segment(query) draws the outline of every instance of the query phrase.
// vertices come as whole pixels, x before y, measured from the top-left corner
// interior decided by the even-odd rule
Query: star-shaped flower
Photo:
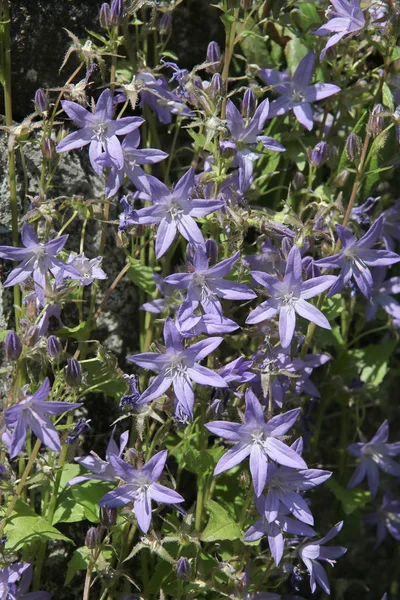
[[[312,34],[319,36],[324,36],[333,34],[320,54],[320,61],[324,60],[327,50],[338,43],[343,38],[349,38],[356,34],[360,33],[366,24],[365,17],[358,0],[331,0],[331,5],[327,10],[326,15],[330,20]]]

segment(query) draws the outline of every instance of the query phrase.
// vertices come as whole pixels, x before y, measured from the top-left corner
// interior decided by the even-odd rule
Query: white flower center
[[[103,142],[104,138],[108,137],[107,136],[108,127],[107,123],[102,123],[97,124],[93,129],[94,135],[94,136],[98,141]]]

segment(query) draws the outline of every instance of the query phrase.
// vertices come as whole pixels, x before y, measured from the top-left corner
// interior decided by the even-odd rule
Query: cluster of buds
[[[103,3],[100,9],[99,16],[100,25],[104,29],[109,29],[114,26],[118,26],[120,22],[123,15],[124,0],[112,0],[111,5],[107,3]]]

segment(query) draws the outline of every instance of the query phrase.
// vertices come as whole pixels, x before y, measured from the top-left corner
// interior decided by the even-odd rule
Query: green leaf
[[[153,269],[148,266],[142,265],[140,261],[134,258],[129,257],[130,267],[128,271],[128,275],[129,279],[135,283],[138,287],[148,294],[154,293],[156,287],[153,278]]]
[[[37,514],[26,504],[22,500],[18,499],[5,528],[5,532],[7,536],[6,549],[11,552],[15,552],[26,544],[39,540],[51,539],[54,540],[61,540],[70,543],[74,543],[70,539],[63,535],[44,518]]]
[[[360,377],[363,382],[375,386],[379,386],[389,370],[388,364],[390,358],[398,344],[397,340],[392,341],[375,345],[371,345],[361,349],[350,350],[347,355],[354,359],[361,373]]]
[[[216,459],[212,450],[203,450],[199,451],[195,448],[191,448],[184,454],[185,467],[187,470],[198,475],[206,475],[210,473],[214,468],[216,463]],[[221,450],[219,447],[217,450]],[[223,448],[222,451],[223,454]]]
[[[229,515],[227,511],[217,502],[210,500],[207,504],[207,509],[211,515],[207,525],[202,534],[201,539],[202,541],[207,542],[222,540],[235,540],[242,537],[242,533],[235,519]]]
[[[85,546],[77,549],[74,552],[71,559],[68,564],[67,572],[65,581],[65,585],[69,584],[77,572],[86,570],[91,556],[91,550]],[[109,561],[112,556],[112,549],[104,549],[100,554],[96,562],[95,571],[101,571],[107,569]]]
[[[81,362],[85,375],[84,383],[85,387],[84,391],[91,389],[91,391],[99,391],[104,393],[113,398],[118,399],[126,392],[127,385],[122,373],[119,368],[115,357],[100,346],[97,357],[92,359],[86,360]]]
[[[264,36],[261,30],[253,19],[249,18],[247,26],[247,30],[243,31],[239,40],[241,49],[248,63],[257,65],[261,68],[265,68],[271,63],[271,59],[266,42],[267,36]]]
[[[57,334],[61,339],[72,338],[77,339],[75,340],[81,341],[87,339],[90,334],[91,330],[91,326],[89,322],[83,322],[75,327],[64,327],[58,330]]]
[[[361,490],[357,489],[351,490],[344,489],[336,480],[334,477],[331,477],[324,483],[341,503],[345,514],[349,515],[359,509],[363,508],[369,501],[371,496],[369,491]]]
[[[386,82],[384,82],[382,88],[382,104],[386,107],[391,111],[395,111],[395,104],[393,96],[391,91],[389,87]]]
[[[291,40],[286,44],[285,51],[288,66],[292,76],[294,73],[301,60],[309,53],[309,49],[300,39],[296,38]]]

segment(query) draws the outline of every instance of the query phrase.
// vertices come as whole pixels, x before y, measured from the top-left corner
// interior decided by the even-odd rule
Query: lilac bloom
[[[107,275],[100,266],[102,262],[102,257],[98,257],[91,259],[87,258],[84,253],[77,255],[71,253],[68,259],[68,265],[73,267],[78,273],[80,277],[74,277],[75,280],[78,280],[81,286],[86,286],[91,284],[95,280],[102,280],[107,279]]]
[[[297,550],[299,556],[306,566],[310,576],[310,584],[312,593],[314,593],[318,583],[326,594],[330,594],[330,588],[326,572],[322,566],[318,561],[323,561],[327,562],[333,566],[338,558],[345,554],[348,549],[338,546],[334,546],[325,548],[323,545],[333,539],[341,530],[343,525],[343,521],[338,523],[330,530],[326,536],[318,540],[307,542],[300,545]]]
[[[225,380],[218,374],[198,363],[219,346],[223,342],[223,337],[216,337],[200,341],[186,348],[182,345],[183,339],[172,319],[168,318],[164,326],[164,336],[166,352],[162,354],[154,353],[145,353],[128,356],[126,359],[146,369],[150,369],[159,372],[152,383],[142,394],[138,401],[139,404],[151,401],[161,396],[172,386],[178,399],[187,409],[188,414],[192,414],[194,402],[194,394],[192,382],[202,385],[206,385],[214,387],[227,387]]]
[[[123,169],[124,157],[120,142],[116,135],[125,135],[138,128],[145,121],[139,117],[124,117],[113,121],[113,95],[109,89],[105,89],[101,94],[96,105],[96,109],[93,114],[79,104],[71,101],[61,101],[63,109],[74,123],[78,125],[81,129],[66,136],[56,148],[57,152],[65,152],[82,147],[89,144],[89,159],[94,170],[99,176],[102,171],[102,167],[97,161],[104,150],[109,161],[119,169]]]
[[[249,300],[255,298],[256,294],[244,284],[224,279],[232,270],[234,265],[238,260],[240,256],[240,252],[238,252],[230,258],[226,259],[211,267],[208,266],[209,260],[206,251],[202,247],[198,247],[193,258],[193,264],[190,264],[190,273],[177,273],[166,277],[164,281],[179,288],[188,290],[186,301],[182,304],[182,310],[188,309],[192,312],[201,304],[205,312],[223,316],[223,313],[221,304],[218,298],[233,300]]]
[[[245,357],[241,356],[226,364],[219,372],[220,374],[230,386],[233,384],[239,385],[250,382],[256,378],[256,374],[250,371],[253,365],[253,360],[247,360]]]
[[[36,292],[43,299],[43,293],[46,288],[46,277],[49,271],[56,278],[60,272],[63,272],[65,277],[75,278],[79,275],[75,268],[66,264],[54,257],[63,249],[68,238],[67,234],[54,239],[44,244],[40,243],[34,230],[29,224],[23,223],[21,231],[21,236],[23,244],[26,248],[16,248],[12,246],[0,246],[0,258],[15,261],[21,261],[18,267],[14,268],[7,278],[3,286],[7,287],[22,283],[32,275]]]
[[[355,220],[359,224],[365,226],[369,226],[371,221],[371,212],[377,203],[380,199],[380,197],[372,198],[374,197],[368,197],[365,203],[359,206],[355,207],[351,210],[351,219]]]
[[[250,314],[245,323],[257,324],[273,317],[279,312],[279,325],[280,341],[283,348],[289,347],[294,333],[296,322],[296,313],[310,321],[326,329],[331,328],[327,319],[316,307],[305,301],[324,291],[337,280],[332,276],[324,276],[313,278],[302,282],[302,266],[300,250],[294,245],[289,253],[284,277],[282,281],[277,278],[262,272],[254,271],[250,273],[256,281],[267,288],[271,298],[263,302],[254,310]]]
[[[278,248],[272,244],[271,240],[264,240],[261,245],[261,254],[257,254],[247,255],[243,260],[244,263],[248,265],[251,269],[268,273],[272,275],[278,273],[283,274],[285,270],[285,263],[281,256]]]
[[[400,256],[393,252],[386,250],[377,250],[371,249],[376,242],[381,237],[383,225],[383,219],[381,216],[363,237],[357,241],[354,235],[347,228],[340,225],[336,225],[337,234],[344,249],[340,253],[333,256],[321,259],[316,261],[316,265],[327,268],[340,268],[341,271],[335,283],[329,291],[328,296],[332,296],[341,291],[353,276],[357,286],[363,295],[369,300],[373,290],[373,282],[371,273],[368,267],[373,266],[377,267],[390,265],[400,261]]]
[[[148,105],[151,110],[155,112],[160,122],[166,124],[171,123],[172,119],[171,114],[187,117],[193,116],[194,113],[183,103],[179,97],[168,89],[168,85],[164,78],[160,78],[156,79],[150,72],[142,72],[137,75],[137,80],[143,82],[143,86],[140,91],[140,106]]]
[[[172,300],[175,289],[175,286],[166,283],[162,275],[153,272],[152,277],[159,293],[163,297],[144,303],[139,309],[155,314],[159,314],[163,312],[170,304],[174,300]],[[177,309],[177,305],[171,304],[171,308]]]
[[[367,321],[372,320],[375,316],[380,305],[393,319],[400,319],[400,304],[390,294],[400,294],[400,277],[394,277],[385,281],[387,270],[385,267],[379,267],[372,270],[373,286],[372,295],[369,303],[367,304],[365,316]]]
[[[179,316],[176,322],[177,329],[181,335],[185,338],[197,336],[203,334],[211,335],[229,333],[240,328],[234,321],[225,317],[214,313],[201,315],[193,314],[188,315],[188,311],[184,311]]]
[[[221,208],[223,203],[215,200],[197,199],[189,199],[195,183],[194,172],[191,167],[187,172],[177,183],[172,192],[164,184],[154,177],[148,176],[148,180],[151,199],[153,206],[143,208],[137,211],[138,224],[159,224],[156,239],[156,257],[160,258],[170,247],[178,230],[187,241],[196,246],[204,246],[205,242],[202,234],[193,217],[203,217]]]
[[[266,69],[260,70],[259,74],[266,84],[272,86],[273,90],[277,92],[280,97],[271,103],[268,118],[270,119],[287,113],[288,111],[293,110],[297,119],[306,129],[311,130],[313,127],[313,112],[311,103],[317,101],[324,99],[340,91],[340,87],[332,84],[320,83],[310,85],[315,63],[315,56],[314,52],[309,52],[300,62],[292,78],[286,73],[282,73],[272,69]]]
[[[59,435],[51,422],[45,415],[59,415],[82,406],[82,403],[55,402],[47,401],[46,400],[50,393],[50,382],[47,377],[32,396],[27,396],[20,402],[4,411],[5,422],[8,428],[13,429],[10,446],[10,457],[13,458],[18,455],[24,444],[27,433],[28,426],[36,436],[45,445],[55,452],[59,452],[61,448]]]
[[[116,481],[118,476],[111,463],[110,462],[111,457],[114,456],[121,457],[122,454],[128,442],[129,436],[129,431],[122,433],[120,437],[120,444],[119,448],[114,439],[114,427],[105,454],[106,461],[101,459],[95,452],[91,451],[89,456],[75,458],[75,461],[93,474],[78,476],[72,479],[67,484],[71,486],[89,480],[98,480],[111,482]]]
[[[393,206],[384,211],[381,216],[383,219],[383,223],[382,238],[384,241],[385,245],[388,250],[394,251],[396,246],[400,241],[400,201],[397,201]]]
[[[392,499],[390,493],[387,492],[383,498],[382,503],[376,512],[371,514],[366,517],[367,522],[372,525],[376,525],[377,529],[377,537],[375,547],[376,548],[381,545],[385,538],[387,531],[396,541],[400,542],[400,500],[396,500]]]
[[[305,491],[321,484],[329,478],[332,474],[331,472],[318,469],[308,469],[297,471],[288,467],[278,467],[275,465],[271,465],[268,470],[267,478],[268,490],[265,506],[265,515],[268,522],[272,522],[277,518],[282,504],[295,517],[301,521],[310,525],[314,525],[314,519],[307,503],[299,493],[299,491]]]
[[[137,130],[128,134],[124,139],[121,146],[123,155],[123,166],[120,168],[111,162],[107,153],[103,154],[97,159],[97,163],[103,167],[112,167],[106,182],[106,194],[108,198],[116,194],[123,184],[125,174],[137,188],[147,190],[147,179],[143,170],[139,165],[158,163],[166,158],[168,154],[158,149],[148,148],[142,149],[138,149],[140,141],[140,132]]]
[[[42,591],[32,592],[27,592],[31,584],[33,572],[32,567],[29,563],[16,563],[0,570],[0,600],[50,600],[52,596],[47,592]],[[17,588],[17,583],[20,578],[21,580]]]
[[[296,451],[284,444],[279,438],[285,434],[294,424],[299,417],[300,409],[294,409],[274,417],[266,422],[262,406],[250,388],[246,392],[245,424],[233,423],[222,421],[209,422],[205,425],[210,432],[223,438],[237,443],[218,461],[213,474],[217,475],[238,465],[250,455],[250,469],[254,488],[257,497],[262,494],[267,478],[269,459],[286,466],[303,469],[308,467]]]
[[[133,502],[133,509],[140,528],[144,533],[148,532],[151,521],[151,501],[154,500],[161,503],[172,504],[183,502],[184,498],[175,491],[157,483],[163,471],[167,457],[167,451],[164,450],[156,454],[145,464],[141,470],[137,470],[127,463],[114,455],[110,457],[111,465],[122,481],[127,483],[106,494],[98,503],[102,507],[114,508]]]
[[[318,36],[324,36],[333,34],[320,54],[320,61],[324,60],[327,50],[338,43],[343,38],[349,39],[354,35],[360,33],[366,23],[364,15],[358,0],[331,0],[331,5],[326,12],[326,15],[330,20],[313,33]]]
[[[244,541],[250,542],[259,540],[266,534],[271,553],[276,565],[279,565],[283,555],[285,543],[283,533],[287,533],[299,536],[305,536],[312,537],[317,534],[310,526],[304,523],[288,517],[285,511],[280,511],[276,518],[270,522],[264,517],[258,521],[248,529],[244,536]],[[261,497],[257,503],[262,505],[265,497]]]
[[[378,490],[379,482],[379,468],[385,472],[396,477],[400,477],[400,464],[395,461],[390,457],[400,455],[400,442],[392,443],[387,443],[389,432],[389,426],[387,421],[384,422],[370,441],[366,443],[353,443],[348,447],[348,451],[354,456],[360,459],[360,461],[348,484],[347,488],[352,488],[360,484],[367,475],[368,479],[368,485],[372,497],[375,497]]]

